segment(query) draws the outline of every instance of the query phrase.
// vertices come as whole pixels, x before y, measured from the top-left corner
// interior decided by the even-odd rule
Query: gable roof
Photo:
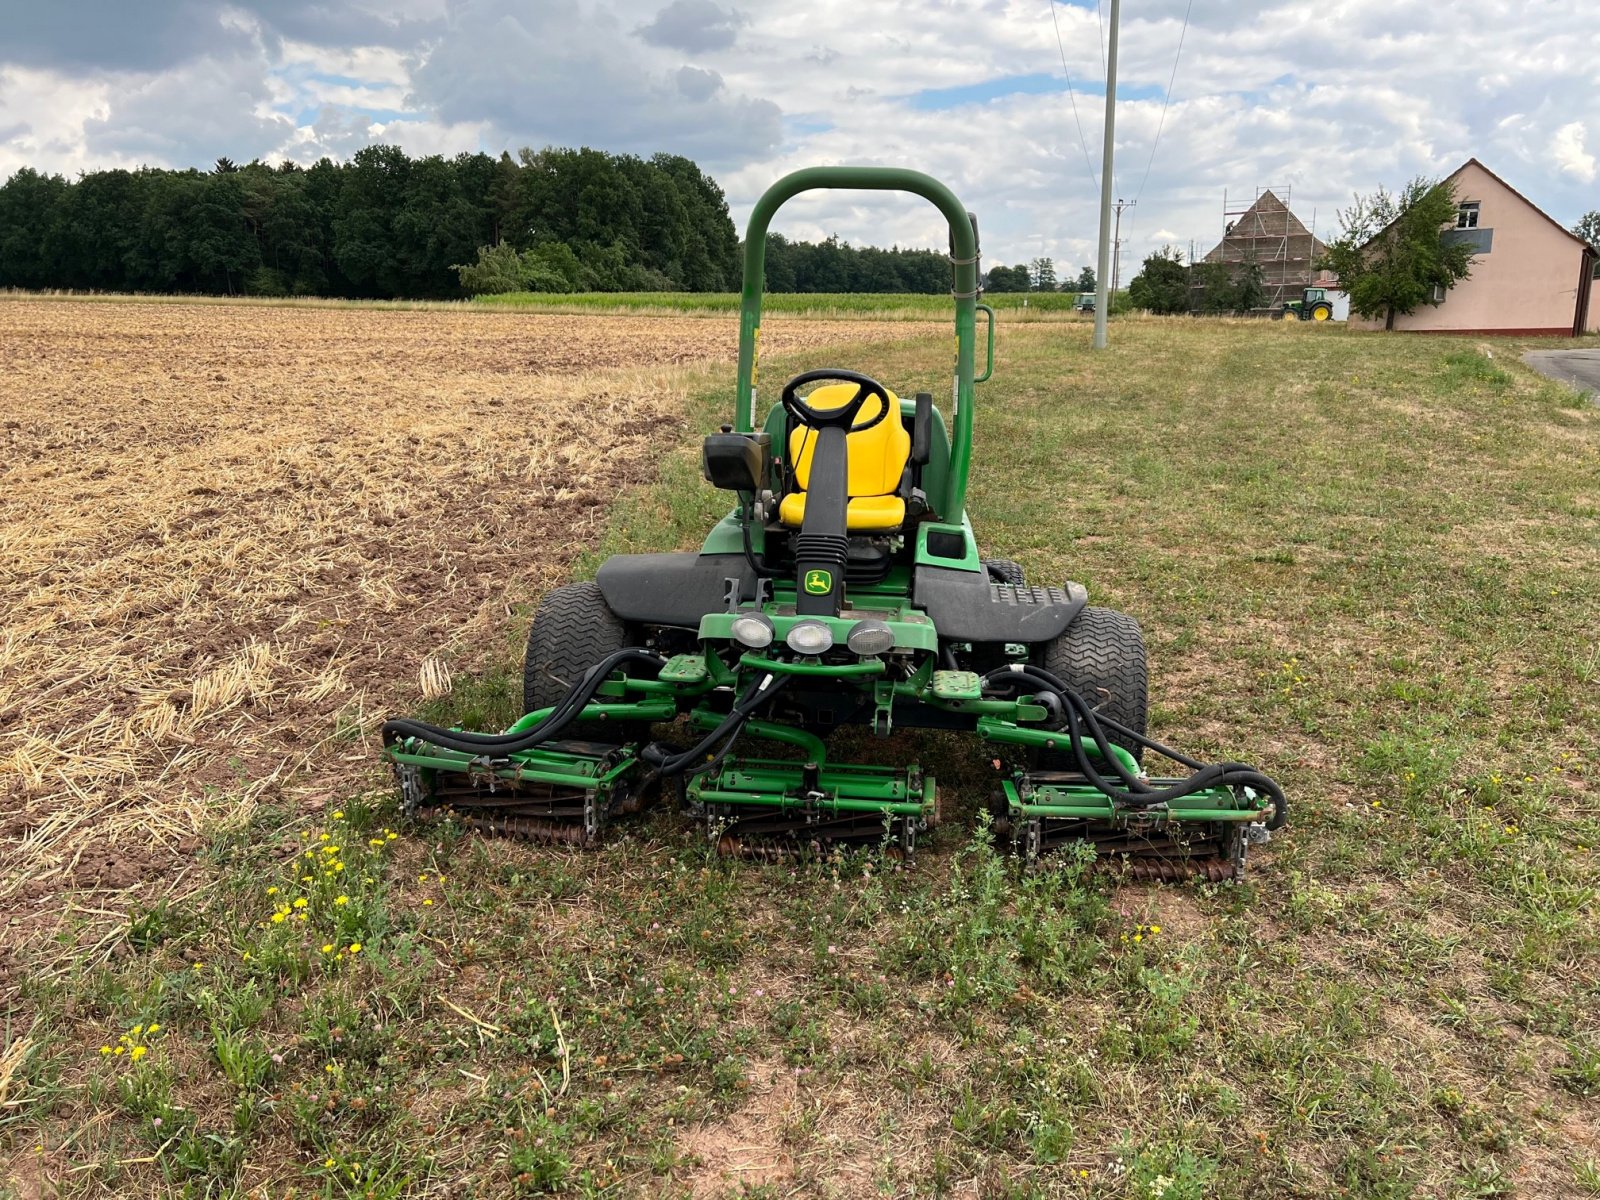
[[[1213,262],[1224,260],[1226,247],[1231,243],[1237,243],[1247,239],[1268,239],[1275,238],[1296,239],[1307,238],[1311,240],[1311,258],[1317,257],[1324,246],[1269,188],[1262,192],[1251,206],[1238,215],[1229,227],[1222,240],[1203,256],[1202,261]]]
[[[1476,166],[1497,183],[1525,204],[1546,221],[1568,237],[1587,248],[1589,243],[1560,224],[1475,157],[1471,157],[1447,177],[1446,181],[1455,179],[1470,166]]]
[[[1588,242],[1560,224],[1475,157],[1471,157],[1448,175],[1440,182],[1454,182],[1469,166],[1475,166],[1556,229],[1591,253],[1596,253],[1595,248],[1590,246]],[[1398,220],[1399,216],[1375,232],[1357,249],[1365,248],[1385,232]]]

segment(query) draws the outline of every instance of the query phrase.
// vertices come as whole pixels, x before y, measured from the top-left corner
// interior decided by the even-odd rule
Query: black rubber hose
[[[1058,697],[1070,722],[1075,708],[1082,712],[1084,723],[1106,762],[1110,764],[1127,789],[1134,792],[1151,790],[1135,772],[1130,772],[1112,751],[1108,740],[1099,722],[1099,717],[1078,694],[1055,675],[1041,668],[1026,664],[1020,664],[1014,667],[999,668],[985,676],[985,681],[992,681],[995,676],[1008,676],[1012,679],[1028,679],[1043,686]],[[1075,744],[1075,754],[1081,758],[1081,749]],[[1133,734],[1143,744],[1146,740],[1141,735]]]
[[[699,774],[721,761],[754,712],[788,684],[789,676],[779,675],[769,679],[758,679],[735,704],[726,717],[691,749],[650,764],[658,775]],[[727,741],[709,762],[705,761],[710,750],[720,742]]]
[[[1270,831],[1280,828],[1288,819],[1288,802],[1279,784],[1249,764],[1230,762],[1206,765],[1183,755],[1115,721],[1100,717],[1082,696],[1051,673],[1027,663],[995,669],[984,676],[986,683],[1026,678],[1044,684],[1060,697],[1065,707],[1073,751],[1081,773],[1102,795],[1131,807],[1142,808],[1178,800],[1212,787],[1253,788],[1271,799],[1274,811],[1265,824]],[[1169,788],[1157,789],[1140,779],[1130,777],[1112,752],[1104,733],[1105,726],[1129,737],[1146,747],[1194,769],[1190,777]],[[1106,761],[1111,763],[1128,789],[1119,788],[1096,769],[1083,745],[1083,732],[1087,731]]]
[[[553,738],[580,716],[582,710],[615,669],[630,663],[640,663],[660,668],[665,662],[660,656],[635,648],[625,648],[615,652],[590,668],[546,718],[533,728],[517,734],[487,734],[447,729],[407,718],[389,719],[381,728],[385,747],[405,738],[415,738],[440,747],[464,753],[502,757],[532,748]]]

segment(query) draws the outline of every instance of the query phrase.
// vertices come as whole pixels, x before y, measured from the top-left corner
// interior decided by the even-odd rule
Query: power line
[[[1102,63],[1102,75],[1104,76],[1106,69],[1105,29],[1104,29],[1102,0],[1096,0],[1097,6],[1097,21],[1099,28],[1099,50]]]
[[[1098,189],[1098,183],[1076,108],[1075,95],[1072,86],[1056,11],[1056,0],[1047,0],[1051,16],[1064,76],[1066,81],[1074,119],[1086,165],[1090,172],[1092,181]]]
[[[1193,0],[1188,0],[1173,65],[1156,132],[1144,175],[1135,196],[1135,202],[1141,194],[1150,173],[1159,143],[1171,97],[1192,8]]]

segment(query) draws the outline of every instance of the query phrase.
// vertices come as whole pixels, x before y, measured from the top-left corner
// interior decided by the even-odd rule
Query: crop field
[[[469,313],[8,301],[0,303],[0,445],[5,453],[0,500],[0,843],[5,849],[0,904],[18,903],[2,955],[13,957],[32,930],[54,928],[54,898],[65,888],[130,886],[194,847],[210,821],[306,780],[330,796],[361,775],[361,732],[415,692],[421,664],[448,652],[496,649],[507,606],[537,596],[597,534],[611,499],[651,472],[652,458],[681,438],[683,392],[703,364],[730,358],[735,332],[727,322],[686,324],[662,318],[522,318]],[[792,321],[773,325],[767,341],[779,353],[838,338],[905,337],[906,327],[818,327]]]
[[[1119,321],[1106,354],[1089,352],[1087,322],[1004,322],[996,377],[980,389],[972,512],[984,553],[1016,557],[1036,582],[1072,578],[1141,621],[1151,650],[1152,731],[1195,755],[1252,760],[1286,784],[1294,815],[1239,886],[1134,887],[1062,867],[1023,875],[978,826],[987,768],[976,749],[948,736],[885,744],[937,772],[955,811],[911,865],[868,859],[762,866],[718,860],[684,819],[659,810],[586,855],[402,822],[372,732],[395,711],[497,727],[517,717],[519,645],[538,594],[622,551],[692,547],[723,501],[698,479],[698,436],[727,416],[735,322],[660,315],[2,301],[0,324],[0,1196],[137,1196],[1052,1197],[1134,1199],[1600,1197],[1600,410],[1520,366],[1517,344],[1234,321]],[[789,317],[765,326],[763,381],[822,364],[865,370],[902,391],[949,389],[947,324]]]

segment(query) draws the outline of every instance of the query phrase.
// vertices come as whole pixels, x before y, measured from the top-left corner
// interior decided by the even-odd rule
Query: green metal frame
[[[804,191],[822,189],[906,191],[931,201],[947,219],[953,248],[956,355],[950,460],[943,496],[936,498],[935,508],[950,522],[963,519],[972,452],[978,265],[977,238],[967,209],[949,188],[926,174],[906,169],[873,167],[817,167],[796,171],[773,183],[756,203],[747,226],[741,304],[737,402],[734,425],[737,432],[754,432],[759,345],[766,239],[770,222],[781,205]],[[992,368],[992,314],[990,363]]]
[[[1013,818],[1084,818],[1112,824],[1174,823],[1249,823],[1266,819],[1271,811],[1270,801],[1239,796],[1228,788],[1211,788],[1194,793],[1176,805],[1157,805],[1142,809],[1121,808],[1088,783],[1040,783],[1031,785],[1025,795],[1014,780],[1002,781],[1002,789]],[[1159,788],[1174,785],[1177,780],[1153,780],[1152,785]]]

